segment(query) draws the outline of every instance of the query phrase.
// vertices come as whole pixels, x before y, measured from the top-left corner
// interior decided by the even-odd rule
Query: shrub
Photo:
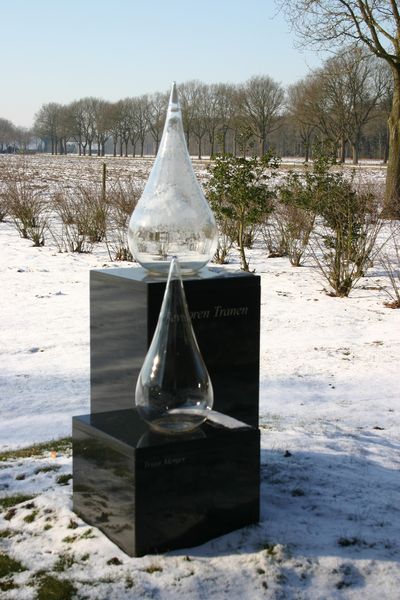
[[[8,213],[8,208],[6,196],[4,192],[0,192],[0,222],[3,222],[5,218]]]
[[[101,242],[106,238],[107,218],[109,207],[107,199],[104,195],[103,189],[97,186],[85,184],[87,185],[80,185],[76,188],[77,200],[79,204],[79,209],[78,214],[79,220],[78,224],[82,232],[87,235],[91,243]]]
[[[318,211],[322,217],[314,238],[314,244],[312,248],[313,257],[320,272],[329,285],[331,294],[335,296],[347,296],[360,278],[364,276],[367,270],[372,264],[377,251],[376,240],[382,224],[379,214],[379,208],[372,193],[354,189],[351,182],[345,181],[341,174],[330,187],[329,194],[323,195],[319,199]]]
[[[45,233],[47,226],[47,218],[48,216],[47,205],[39,190],[33,188],[30,182],[23,175],[15,180],[11,178],[5,183],[2,195],[3,202],[7,209],[6,209],[19,233],[25,239],[29,239],[33,241],[34,246],[43,246],[45,242]]]
[[[8,213],[6,198],[4,194],[4,183],[6,171],[4,163],[4,161],[0,161],[0,222],[4,221],[5,218]]]
[[[81,252],[91,252],[94,243],[99,242],[105,239],[107,226],[107,219],[109,208],[107,201],[104,197],[102,189],[92,185],[80,185],[73,191],[59,191],[53,198],[53,208],[61,223],[53,220],[50,228],[52,236],[60,251]]]
[[[47,226],[47,220],[48,214],[47,203],[42,194],[41,189],[33,185],[32,180],[30,166],[25,158],[19,158],[12,162],[1,165],[0,180],[0,222],[8,213],[22,238],[33,240],[34,246],[42,246],[45,242],[45,233]]]
[[[276,219],[279,224],[280,236],[284,243],[290,261],[293,266],[300,266],[306,254],[311,234],[313,230],[316,216],[316,209],[318,201],[318,181],[314,174],[306,173],[302,180],[300,173],[289,172],[285,179],[284,183],[279,187],[278,194],[278,198],[279,202],[276,209]]]
[[[80,253],[92,251],[93,244],[80,225],[80,208],[77,201],[70,194],[63,191],[58,191],[54,196],[52,200],[52,204],[54,212],[57,218],[51,220],[49,224],[50,233],[60,252],[67,251]]]
[[[334,161],[330,152],[317,147],[314,153],[313,171],[306,170],[304,174],[289,173],[278,193],[279,201],[276,217],[292,264],[299,265],[305,253],[309,249],[315,264],[323,277],[329,285],[329,294],[336,296],[348,296],[353,287],[371,265],[377,252],[376,239],[382,225],[379,203],[370,188],[356,189],[353,180],[347,180],[342,172],[332,172],[331,167]]]
[[[385,273],[389,280],[390,288],[382,288],[388,296],[390,300],[384,304],[389,308],[400,308],[400,243],[399,239],[400,233],[400,228],[397,223],[392,226],[393,230],[389,240],[388,240],[392,245],[392,253],[380,251],[379,260],[380,264],[383,268]]]
[[[265,245],[268,250],[268,257],[273,258],[287,256],[288,252],[286,236],[285,230],[280,220],[277,215],[278,213],[277,206],[276,203],[270,217],[267,218],[261,226],[260,230]]]
[[[129,219],[142,193],[143,187],[130,179],[124,182],[117,181],[107,194],[107,199],[109,206],[107,233],[107,246],[109,254],[111,260],[133,261],[133,258],[128,245],[128,239],[127,234]]]
[[[272,211],[272,200],[274,193],[267,185],[273,175],[266,172],[268,168],[273,169],[278,166],[277,158],[267,155],[260,160],[256,158],[249,159],[236,157],[229,155],[224,155],[216,158],[211,168],[211,177],[206,188],[206,192],[220,229],[221,234],[229,237],[232,243],[237,244],[239,251],[242,270],[249,271],[249,266],[245,249],[252,243],[255,228],[265,221],[266,216]]]

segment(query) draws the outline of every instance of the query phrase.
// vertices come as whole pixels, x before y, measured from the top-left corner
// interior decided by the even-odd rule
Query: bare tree
[[[136,99],[136,105],[135,118],[136,122],[135,125],[138,136],[138,139],[140,143],[140,156],[143,157],[144,151],[144,143],[146,135],[148,131],[148,120],[147,120],[149,100],[147,95],[143,95]]]
[[[378,115],[378,119],[380,118],[384,123],[384,127],[381,127],[381,134],[379,139],[380,143],[380,147],[383,145],[384,150],[380,152],[381,157],[383,153],[383,159],[384,163],[387,163],[389,158],[389,118],[393,101],[393,80],[388,65],[384,63],[385,69],[382,68],[384,81],[384,92],[382,98],[377,107]]]
[[[132,123],[131,98],[127,98],[122,100],[120,104],[120,116],[119,126],[120,148],[120,156],[128,156],[128,146],[131,135]],[[125,145],[125,152],[123,149]]]
[[[201,84],[198,89],[195,100],[193,104],[194,113],[192,123],[192,130],[197,142],[197,150],[198,158],[202,159],[202,141],[207,132],[208,126],[207,106],[210,102],[210,97],[208,92],[208,88],[205,84]]]
[[[305,45],[313,44],[319,47],[331,47],[335,44],[341,44],[344,39],[349,39],[354,43],[364,44],[370,51],[389,65],[393,80],[393,97],[390,116],[388,120],[389,134],[389,155],[386,184],[385,200],[387,209],[394,215],[400,215],[400,8],[397,0],[276,0],[285,11],[289,20]]]
[[[204,84],[197,80],[190,80],[192,81],[185,82],[179,86],[179,96],[182,113],[183,126],[185,134],[188,149],[190,149],[190,138],[192,130],[193,121],[195,114],[195,108],[200,86]]]
[[[381,75],[382,70],[377,60],[363,48],[351,46],[327,61],[320,74],[321,85],[324,93],[327,96],[331,111],[331,122],[335,123],[341,146],[341,163],[345,158],[345,144],[348,140],[351,145],[354,165],[358,163],[359,146],[363,130],[367,122],[374,117],[374,110],[384,91],[384,79]]]
[[[104,100],[100,99],[94,104],[94,115],[98,153],[99,156],[105,156],[105,145],[111,134],[112,120],[112,104]]]
[[[213,156],[215,151],[215,141],[218,124],[218,99],[215,85],[207,86],[207,101],[204,108],[205,110],[206,127],[206,131],[210,148],[210,156]]]
[[[71,135],[72,137],[78,145],[79,156],[86,152],[85,151],[87,143],[86,143],[84,135],[84,106],[80,100],[76,100],[71,103],[68,107],[70,113],[71,123]]]
[[[305,163],[309,162],[312,137],[316,129],[315,116],[314,112],[310,108],[310,96],[313,90],[312,85],[312,78],[309,76],[289,87],[287,105],[289,118],[293,122],[296,132],[300,138],[304,149]]]
[[[385,91],[385,86],[386,80],[380,62],[363,49],[357,47],[353,47],[339,59],[339,69],[341,65],[347,81],[347,90],[350,118],[348,122],[347,136],[352,148],[353,164],[358,164],[360,142],[365,127],[368,122],[376,116],[374,112]]]
[[[149,98],[147,121],[149,130],[154,141],[155,147],[154,155],[157,154],[160,141],[164,125],[168,101],[168,95],[157,92]]]
[[[57,133],[57,146],[59,154],[67,154],[67,142],[71,139],[73,132],[74,122],[72,113],[69,106],[62,105],[60,108],[56,131]]]
[[[15,134],[15,128],[12,122],[6,119],[0,118],[0,151],[8,150],[14,140]]]
[[[243,110],[248,118],[249,124],[254,134],[260,140],[260,156],[264,155],[267,151],[267,140],[268,134],[276,128],[278,124],[278,117],[283,106],[284,96],[284,91],[281,85],[268,76],[257,76],[248,80],[243,87],[243,93],[242,97],[243,105]]]
[[[110,135],[112,139],[113,145],[113,156],[116,157],[117,151],[117,146],[120,136],[123,101],[118,101],[111,104],[109,110],[109,129]]]
[[[85,156],[88,151],[89,156],[91,156],[93,143],[97,137],[96,118],[97,110],[98,112],[99,99],[92,97],[87,97],[74,102],[69,106],[73,116],[73,137],[78,142],[79,150],[79,154],[83,153]]]
[[[215,92],[217,105],[218,129],[218,136],[221,146],[221,152],[225,155],[227,148],[227,135],[229,130],[233,129],[233,125],[234,119],[238,112],[239,107],[238,102],[238,97],[237,86],[230,84],[217,84],[215,87]]]
[[[358,47],[350,47],[327,60],[322,67],[306,78],[307,84],[300,89],[298,83],[291,89],[295,91],[294,114],[295,118],[299,118],[301,122],[311,124],[322,134],[323,138],[330,140],[334,146],[339,149],[339,156],[340,162],[345,162],[347,142],[351,144],[354,165],[358,163],[358,153],[363,129],[370,119],[374,117],[374,110],[384,91],[384,80],[381,76],[381,70],[377,60],[363,49]],[[289,89],[289,99],[294,97]]]
[[[97,137],[96,120],[96,113],[99,100],[93,97],[87,97],[80,100],[83,109],[82,113],[83,121],[83,133],[85,141],[84,154],[86,154],[86,146],[90,157],[92,155],[92,151],[93,143]]]
[[[33,137],[32,132],[30,129],[23,127],[14,127],[14,138],[20,150],[26,152],[28,147],[31,142]]]
[[[320,139],[329,142],[332,147],[336,150],[340,147],[340,160],[344,163],[345,155],[345,146],[347,139],[347,121],[349,117],[348,109],[346,101],[345,86],[344,82],[340,76],[336,76],[336,67],[328,61],[321,69],[316,70],[307,78],[308,82],[308,88],[303,96],[303,111],[311,118],[318,133]]]
[[[56,103],[49,103],[43,105],[35,115],[34,130],[37,136],[44,140],[50,141],[52,154],[57,154],[58,150],[58,130],[60,123],[60,118],[63,108],[62,104]]]

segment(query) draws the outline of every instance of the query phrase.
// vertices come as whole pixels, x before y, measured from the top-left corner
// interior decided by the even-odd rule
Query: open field
[[[400,349],[400,311],[385,308],[387,277],[379,265],[375,263],[348,298],[329,298],[317,272],[310,264],[295,269],[285,257],[269,259],[260,242],[249,253],[251,266],[262,279],[260,406],[262,441],[261,522],[192,549],[136,559],[128,558],[99,532],[82,522],[71,511],[71,458],[68,441],[21,455],[15,448],[70,435],[72,415],[89,412],[89,316],[88,293],[89,269],[113,267],[104,243],[95,244],[91,254],[59,253],[50,238],[43,247],[32,247],[32,241],[21,239],[9,219],[0,224],[1,329],[0,416],[0,600],[46,600],[46,586],[56,586],[60,598],[104,600],[160,599],[299,600],[368,599],[395,600],[400,584],[400,489],[399,482],[400,418],[398,368]],[[25,160],[34,184],[50,193],[62,186],[74,187],[78,181],[101,181],[102,158],[33,156]],[[129,178],[146,180],[152,160],[106,158],[109,180]],[[382,187],[385,171],[379,165],[359,169],[361,179]],[[200,179],[206,175],[206,162],[194,164]],[[239,260],[235,251],[226,269],[239,269]],[[0,175],[7,161],[17,158],[0,156]],[[130,263],[117,264],[132,269]]]

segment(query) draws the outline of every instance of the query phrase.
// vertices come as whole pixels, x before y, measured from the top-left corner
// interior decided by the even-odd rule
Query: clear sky
[[[285,85],[295,82],[321,63],[321,57],[314,52],[302,53],[294,48],[294,39],[283,17],[279,15],[274,0],[0,0],[0,117],[8,119],[16,125],[30,127],[39,108],[47,102],[67,103],[86,96],[94,96],[113,101],[126,97],[167,90],[173,80],[180,82],[196,79],[209,83],[225,82],[240,83],[255,75],[268,75]]]

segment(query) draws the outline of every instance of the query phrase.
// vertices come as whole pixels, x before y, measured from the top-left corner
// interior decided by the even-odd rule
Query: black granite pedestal
[[[214,409],[229,415],[254,427],[258,427],[259,385],[260,288],[260,277],[249,273],[231,272],[220,268],[204,269],[194,276],[184,278],[184,287],[193,326],[202,356],[209,372],[214,391]],[[156,326],[167,279],[148,275],[144,269],[138,267],[126,269],[91,270],[90,293],[91,366],[91,413],[127,409],[133,407],[136,382]]]
[[[258,521],[259,515],[259,431],[243,423],[233,421],[227,426],[207,423],[191,434],[162,436],[151,432],[134,410],[128,409],[75,417],[73,421],[73,507],[75,512],[87,522],[99,528],[129,555],[136,556],[198,545],[212,538]]]

